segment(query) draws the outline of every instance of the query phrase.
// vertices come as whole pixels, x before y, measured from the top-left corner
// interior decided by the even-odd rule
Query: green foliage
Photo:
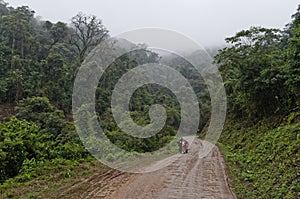
[[[31,176],[30,171],[35,168],[41,163],[38,162],[49,161],[56,159],[77,160],[88,157],[88,153],[81,143],[76,133],[73,125],[69,124],[67,126],[63,131],[66,134],[62,134],[54,141],[52,137],[44,133],[36,124],[27,122],[23,120],[19,120],[13,117],[8,123],[0,123],[0,157],[1,161],[0,168],[0,181],[1,183],[7,179],[18,175],[22,172],[23,176],[19,181],[25,182],[35,176]]]
[[[6,8],[6,3],[1,3],[1,9],[0,30],[1,34],[0,39],[0,61],[1,65],[0,74],[0,86],[1,102],[7,102],[11,103],[30,96],[42,95],[47,97],[62,107],[64,111],[69,111],[71,104],[70,100],[71,90],[71,82],[73,78],[73,74],[76,69],[73,61],[76,55],[76,53],[73,45],[69,43],[71,36],[70,32],[71,28],[61,22],[54,24],[48,21],[40,21],[34,18],[34,11],[25,6],[14,8]]]
[[[72,177],[71,168],[78,166],[77,160],[89,157],[87,150],[81,144],[73,123],[66,120],[71,110],[71,100],[73,81],[79,66],[90,51],[105,38],[109,36],[108,31],[97,17],[80,13],[72,18],[72,28],[61,22],[40,21],[34,17],[34,12],[27,7],[7,8],[7,4],[0,0],[0,103],[16,103],[16,117],[7,123],[0,123],[0,183],[4,182],[4,188],[8,184],[24,183],[57,168],[66,169],[60,175],[65,178]],[[252,27],[248,30],[241,31],[234,36],[226,39],[229,46],[220,51],[214,61],[219,64],[228,96],[229,112],[233,118],[247,118],[246,124],[228,126],[221,141],[226,144],[227,158],[230,165],[237,177],[237,190],[243,198],[296,198],[299,192],[299,128],[298,113],[291,113],[299,108],[300,96],[300,5],[291,22],[284,31],[259,27]],[[131,151],[134,156],[137,152],[152,152],[171,142],[180,124],[180,107],[173,93],[166,89],[156,85],[146,85],[136,90],[130,101],[130,115],[137,124],[145,126],[150,122],[149,109],[152,104],[161,104],[167,109],[167,122],[162,131],[150,138],[140,139],[128,135],[121,131],[113,119],[110,102],[113,88],[123,74],[136,66],[147,63],[163,63],[172,66],[188,79],[201,103],[201,120],[200,129],[206,124],[210,115],[210,100],[205,83],[199,74],[187,61],[177,57],[161,60],[158,54],[145,49],[144,51],[133,51],[118,58],[104,73],[96,92],[96,106],[97,116],[107,137],[120,148]],[[291,114],[282,126],[259,122],[263,118],[267,118],[275,114],[287,114]],[[93,121],[83,120],[89,126],[81,132],[89,136],[93,132]],[[104,146],[98,151],[109,150],[99,140],[89,139],[90,146]],[[84,119],[90,106],[87,105],[78,111]],[[123,154],[108,154],[107,160],[119,159]],[[14,193],[9,189],[5,191],[7,197],[13,197]],[[196,53],[191,55],[201,59],[201,55]],[[205,63],[213,61],[204,59]]]
[[[94,159],[89,158],[77,160],[66,160],[61,158],[57,158],[50,161],[48,160],[41,161],[29,160],[25,160],[21,172],[18,176],[9,179],[0,185],[0,192],[1,198],[46,198],[53,197],[53,195],[59,195],[60,191],[65,189],[65,187],[70,186],[75,182],[79,180],[95,173],[103,173],[109,169]]]
[[[22,167],[24,160],[28,158],[42,158],[45,154],[45,142],[46,137],[38,133],[39,129],[37,125],[16,119],[12,119],[9,123],[4,124],[0,124],[0,157],[1,161],[0,170],[1,171],[0,178],[0,182],[2,182],[6,179],[17,175]]]
[[[297,198],[300,192],[300,180],[299,176],[300,154],[300,126],[299,113],[295,112],[288,117],[286,117],[281,125],[276,124],[280,119],[273,118],[262,121],[257,125],[245,128],[245,124],[235,121],[228,122],[221,138],[222,146],[225,152],[227,162],[231,171],[234,187],[240,198],[260,198],[264,199],[273,198],[283,198],[290,199]]]
[[[282,41],[285,36],[282,31],[274,29],[269,29],[257,27],[252,27],[250,30],[242,31],[236,34],[236,36],[226,39],[227,42],[232,44],[232,46],[224,48],[216,57],[216,63],[220,64],[220,69],[224,79],[230,107],[230,112],[237,117],[247,117],[253,119],[261,118],[278,112],[279,110],[284,111],[292,106],[289,100],[290,98],[290,94],[286,89],[282,89],[285,85],[286,79],[283,69],[285,58],[281,48],[288,48],[282,46]]]
[[[73,17],[71,26],[61,22],[53,23],[49,21],[42,21],[34,17],[34,11],[27,7],[7,8],[5,3],[1,3],[0,38],[0,92],[1,96],[0,103],[17,103],[15,117],[36,123],[40,128],[40,134],[48,136],[48,158],[62,157],[67,158],[77,157],[78,154],[86,154],[80,149],[81,145],[73,125],[66,121],[65,115],[69,115],[71,108],[71,100],[73,81],[79,66],[89,52],[104,39],[109,37],[108,32],[101,20],[94,16],[80,13]],[[156,63],[160,61],[160,57],[156,53],[146,50],[146,46],[140,44],[144,50],[131,52],[117,59],[104,74],[97,89],[96,96],[97,112],[101,123],[111,140],[124,149],[143,152],[155,150],[166,144],[173,138],[180,123],[180,108],[175,96],[169,90],[153,85],[149,85],[142,87],[135,92],[130,103],[130,113],[135,122],[143,126],[149,124],[150,120],[148,112],[151,105],[156,103],[164,105],[168,114],[167,124],[158,135],[148,139],[137,139],[127,135],[120,130],[114,122],[110,108],[110,98],[114,87],[120,77],[134,67],[147,63]],[[196,91],[198,96],[203,96],[203,80],[199,85],[198,78],[187,61],[180,62],[175,60],[176,66],[191,82]],[[209,113],[205,112],[205,118],[208,119]],[[204,118],[201,126],[206,122]]]
[[[230,46],[220,50],[214,61],[220,65],[220,70],[223,76],[228,97],[230,119],[227,123],[224,132],[221,137],[222,147],[224,149],[235,189],[240,198],[285,198],[290,199],[299,198],[300,190],[299,169],[300,161],[300,123],[299,116],[300,88],[300,33],[299,6],[297,13],[293,15],[293,20],[284,31],[255,27],[241,31],[234,36],[226,39]],[[282,120],[283,114],[287,116]]]
[[[293,16],[293,20],[288,30],[291,34],[289,40],[290,47],[287,52],[288,61],[285,68],[284,68],[286,79],[287,77],[286,85],[289,89],[289,91],[293,94],[295,102],[298,107],[300,103],[300,4],[297,11]]]
[[[133,152],[149,152],[157,150],[170,142],[176,136],[176,129],[179,128],[181,116],[180,108],[175,95],[167,89],[155,84],[145,85],[137,89],[130,98],[129,108],[131,117],[135,123],[141,126],[146,126],[150,123],[149,112],[151,105],[155,104],[159,104],[163,105],[167,113],[167,121],[165,127],[153,137],[143,139],[134,137],[127,134],[120,129],[115,122],[112,114],[110,105],[112,93],[115,85],[122,76],[124,74],[131,69],[141,64],[157,62],[160,60],[156,53],[146,50],[140,50],[138,51],[133,51],[120,57],[106,70],[101,78],[99,85],[96,92],[96,110],[99,116],[99,120],[105,133],[112,142],[122,149]]]
[[[293,15],[293,21],[288,25],[286,30],[282,31],[275,29],[269,29],[258,27],[252,27],[248,30],[239,31],[235,36],[225,39],[231,46],[225,48],[219,51],[219,53],[215,58],[215,62],[220,64],[220,69],[224,80],[229,102],[229,109],[231,116],[247,118],[254,120],[275,114],[289,113],[289,111],[299,107],[300,91],[300,69],[299,65],[300,55],[299,8],[297,13]]]
[[[10,178],[22,173],[22,178],[18,178],[20,182],[25,182],[33,177],[30,174],[30,170],[36,167],[40,161],[56,159],[59,158],[69,160],[77,160],[88,157],[88,153],[82,145],[76,132],[73,124],[66,121],[62,111],[58,110],[52,105],[50,103],[48,99],[44,97],[34,97],[32,98],[27,98],[19,102],[16,108],[17,117],[24,120],[13,119],[7,123],[0,124],[0,150],[1,166],[0,181],[2,182],[8,178]],[[34,123],[25,122],[26,120]]]
[[[34,122],[40,125],[42,131],[51,135],[54,140],[58,135],[60,135],[62,131],[66,126],[66,122],[64,118],[63,112],[55,108],[46,97],[34,97],[32,98],[27,98],[23,100],[19,101],[18,105],[16,107],[16,114],[17,118],[24,119],[28,121]]]

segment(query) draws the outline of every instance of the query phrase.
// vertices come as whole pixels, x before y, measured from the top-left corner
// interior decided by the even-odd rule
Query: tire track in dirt
[[[222,156],[218,148],[214,145],[210,153],[205,158],[200,158],[199,154],[203,145],[212,145],[208,142],[195,139],[191,146],[190,150],[188,154],[178,154],[150,166],[151,167],[156,167],[167,162],[174,162],[164,168],[151,173],[135,174],[129,174],[114,170],[109,171],[101,175],[97,174],[90,177],[79,182],[61,194],[59,198],[96,198],[119,199],[177,199],[184,198],[199,199],[203,198],[208,199],[212,198],[217,199],[227,199],[236,198],[235,194],[231,191],[225,169],[225,164]],[[78,188],[82,190],[82,193],[78,192]]]
[[[74,199],[93,198],[106,198],[110,195],[115,192],[130,179],[133,179],[133,175],[115,170],[110,170],[102,174],[95,174],[91,176],[76,183],[72,186],[58,195],[56,198],[64,198],[68,199],[70,198]]]

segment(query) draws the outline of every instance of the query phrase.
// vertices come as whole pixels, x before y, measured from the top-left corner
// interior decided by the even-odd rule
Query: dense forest
[[[89,52],[104,40],[110,37],[109,32],[100,19],[95,16],[79,13],[73,17],[70,23],[43,21],[34,16],[35,12],[26,6],[14,8],[1,0],[0,5],[0,164],[0,194],[6,197],[19,197],[10,189],[15,186],[22,186],[26,183],[46,175],[45,171],[56,170],[60,164],[60,169],[67,169],[63,177],[71,176],[70,171],[83,162],[94,160],[82,144],[76,132],[72,115],[72,99],[73,83],[77,72]],[[300,112],[299,108],[300,98],[300,5],[290,22],[282,30],[259,27],[254,27],[239,32],[234,36],[226,39],[228,45],[217,53],[213,62],[219,66],[226,90],[228,105],[228,118],[219,145],[224,151],[235,190],[241,198],[298,198],[300,193]],[[135,138],[122,132],[114,122],[110,107],[111,96],[114,85],[123,74],[140,64],[149,63],[164,63],[172,66],[188,79],[200,100],[201,120],[199,131],[204,127],[209,119],[210,98],[204,81],[187,61],[179,57],[162,57],[155,52],[150,51],[145,48],[142,52],[122,55],[107,70],[98,86],[96,94],[96,105],[97,117],[110,140],[122,149],[139,153],[155,151],[171,141],[175,136],[180,123],[180,107],[173,93],[157,85],[147,85],[140,88],[134,93],[130,102],[130,114],[137,124],[144,125],[149,123],[149,108],[151,104],[162,103],[167,111],[168,117],[166,125],[161,132],[150,138],[144,139]]]
[[[110,37],[109,32],[96,16],[79,13],[73,17],[70,24],[61,22],[53,23],[49,21],[43,21],[33,16],[35,12],[26,6],[14,8],[8,6],[5,2],[1,1],[0,39],[1,57],[0,89],[1,117],[0,151],[1,165],[0,182],[3,183],[9,179],[24,182],[29,181],[37,176],[33,170],[62,161],[82,161],[92,158],[81,142],[76,132],[72,114],[72,96],[74,79],[79,68],[88,54],[99,44]],[[112,115],[110,102],[113,89],[118,80],[123,74],[139,65],[147,63],[171,62],[176,59],[172,65],[188,79],[195,90],[198,97],[202,97],[206,104],[201,113],[203,119],[198,128],[203,127],[208,119],[209,113],[209,99],[204,82],[201,77],[189,63],[183,59],[174,55],[168,59],[162,60],[159,54],[148,50],[144,44],[138,44],[143,50],[133,51],[118,58],[104,73],[96,91],[96,106],[97,116],[106,135],[117,146],[127,151],[141,153],[154,151],[169,143],[175,136],[180,123],[180,107],[173,93],[158,85],[146,85],[138,89],[131,98],[130,105],[130,115],[136,123],[143,126],[148,124],[150,119],[148,113],[151,105],[158,103],[165,107],[168,115],[166,124],[162,130],[154,136],[144,139],[138,138],[125,134],[116,124]],[[118,154],[109,154],[109,158],[118,158]],[[133,49],[136,45],[126,41]]]
[[[299,198],[300,190],[300,112],[299,108],[300,98],[300,5],[297,12],[292,15],[292,21],[281,30],[258,27],[254,27],[238,32],[235,36],[225,39],[229,46],[221,50],[215,58],[215,63],[219,64],[225,85],[229,107],[227,121],[220,142],[225,154],[233,182],[235,192],[242,198]]]

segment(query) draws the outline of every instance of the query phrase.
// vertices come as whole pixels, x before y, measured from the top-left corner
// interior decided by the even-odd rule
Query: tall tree
[[[288,31],[290,34],[289,44],[289,48],[287,52],[288,59],[288,63],[286,65],[285,70],[285,74],[287,79],[286,84],[288,87],[290,92],[294,94],[295,98],[295,99],[292,100],[296,103],[294,106],[299,107],[300,105],[300,6],[299,4],[297,12],[292,16],[293,20],[288,26]]]
[[[101,20],[96,17],[97,16],[91,15],[86,15],[82,13],[78,13],[75,17],[72,18],[72,25],[74,28],[74,33],[72,36],[71,42],[75,45],[78,51],[79,55],[79,59],[80,63],[82,63],[85,57],[86,53],[94,47],[101,43],[105,38],[109,36],[108,33],[109,32],[104,26]]]
[[[31,11],[27,6],[23,6],[11,11],[13,12],[9,15],[5,16],[2,17],[3,21],[3,30],[2,34],[3,34],[9,38],[10,45],[11,49],[11,66],[13,69],[14,63],[14,57],[17,53],[21,58],[24,58],[25,54],[25,48],[29,48],[29,45],[26,45],[29,40],[30,35],[30,21],[34,15],[34,11]]]
[[[9,11],[7,7],[8,3],[7,3],[2,0],[0,0],[0,21],[2,17],[2,16],[7,15],[8,15]]]

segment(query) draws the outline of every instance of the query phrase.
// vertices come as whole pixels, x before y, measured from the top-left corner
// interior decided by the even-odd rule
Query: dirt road
[[[217,199],[227,199],[236,198],[234,193],[230,189],[224,165],[224,161],[217,147],[214,147],[210,154],[204,158],[199,158],[199,152],[202,146],[210,143],[196,139],[192,145],[189,154],[178,154],[171,157],[172,161],[175,160],[175,162],[164,168],[154,172],[141,174],[130,174],[112,170],[102,175],[96,174],[87,179],[84,179],[73,186],[69,189],[59,195],[60,198],[97,198],[120,199],[178,199],[182,198],[197,199],[203,198],[208,199],[212,198]],[[170,157],[168,160],[164,160],[158,164],[164,163],[164,161],[170,161]],[[151,165],[152,168],[158,165]]]

